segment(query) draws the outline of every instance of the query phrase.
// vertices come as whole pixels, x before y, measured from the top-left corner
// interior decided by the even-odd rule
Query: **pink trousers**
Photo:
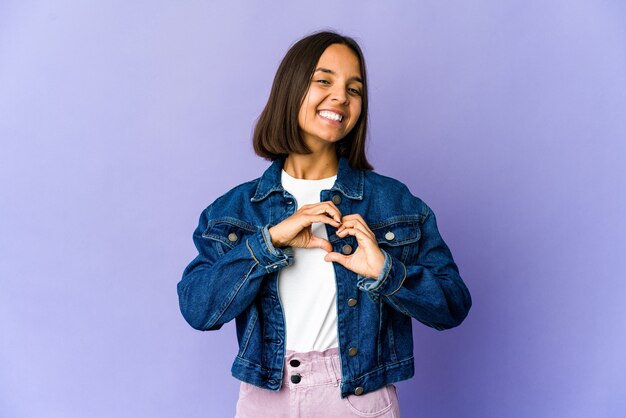
[[[285,370],[282,388],[277,392],[267,390],[242,382],[236,411],[236,418],[330,418],[363,417],[400,418],[400,412],[394,385],[388,385],[376,391],[358,396],[353,394],[344,399],[340,395],[341,371],[338,350],[334,348],[321,352],[296,353],[288,351],[285,360]]]

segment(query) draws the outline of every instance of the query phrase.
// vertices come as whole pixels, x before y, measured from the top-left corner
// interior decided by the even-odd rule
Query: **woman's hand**
[[[332,252],[332,245],[325,239],[316,236],[312,234],[311,227],[312,223],[323,223],[331,225],[337,228],[341,226],[341,214],[338,208],[330,201],[316,203],[317,204],[304,205],[300,208],[292,215],[281,222],[277,225],[269,228],[272,244],[276,247],[290,246],[304,248],[321,248],[328,252]]]
[[[350,270],[365,277],[376,278],[380,275],[384,264],[385,257],[379,247],[374,234],[363,219],[359,214],[353,214],[342,217],[342,225],[337,229],[336,236],[343,237],[350,235],[355,236],[358,244],[356,251],[352,254],[347,256],[336,252],[330,252],[324,257],[325,261],[332,261],[340,264]]]

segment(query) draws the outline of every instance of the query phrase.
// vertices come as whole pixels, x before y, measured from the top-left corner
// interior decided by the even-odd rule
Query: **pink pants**
[[[321,352],[296,353],[288,351],[285,360],[285,370],[282,388],[277,392],[262,389],[244,382],[241,383],[239,398],[237,403],[236,418],[331,418],[362,417],[401,418],[395,387],[390,384],[376,391],[358,396],[352,395],[342,399],[340,393],[341,371],[338,350],[334,348]]]

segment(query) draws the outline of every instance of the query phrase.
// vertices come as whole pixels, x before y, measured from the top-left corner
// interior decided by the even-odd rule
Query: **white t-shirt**
[[[279,293],[286,320],[286,349],[300,352],[321,351],[338,346],[337,329],[336,290],[335,274],[332,262],[324,262],[325,250],[318,248],[299,248],[293,247],[294,263],[279,272]],[[296,210],[304,205],[320,202],[320,191],[329,189],[333,186],[337,176],[316,180],[308,180],[293,178],[283,169],[281,179],[283,188],[296,198]],[[324,223],[313,223],[311,232],[320,238],[328,239]]]

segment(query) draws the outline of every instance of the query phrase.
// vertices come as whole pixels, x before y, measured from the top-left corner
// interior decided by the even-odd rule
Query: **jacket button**
[[[299,374],[293,374],[290,379],[292,383],[296,384],[300,383],[301,379],[301,375]]]
[[[345,244],[342,248],[342,250],[343,254],[347,255],[352,253],[352,248],[349,244]]]
[[[349,298],[351,299],[348,299],[347,304],[349,307],[353,307],[357,304],[357,300],[353,298]]]
[[[300,365],[300,361],[295,359],[294,359],[292,360],[291,360],[289,364],[290,364],[290,366],[294,367],[294,368],[299,366]]]
[[[358,352],[358,349],[355,347],[351,347],[348,352],[349,355],[352,356],[356,356]]]
[[[360,387],[360,386],[356,388],[355,387],[354,394],[358,396],[362,395],[364,391],[363,387]]]
[[[395,238],[395,234],[392,232],[390,231],[385,234],[385,239],[389,241],[391,241]]]
[[[340,204],[342,200],[340,195],[334,195],[332,198],[332,202],[336,205],[338,205]]]
[[[228,240],[232,242],[233,242],[237,241],[238,238],[236,233],[233,232],[228,235]]]

